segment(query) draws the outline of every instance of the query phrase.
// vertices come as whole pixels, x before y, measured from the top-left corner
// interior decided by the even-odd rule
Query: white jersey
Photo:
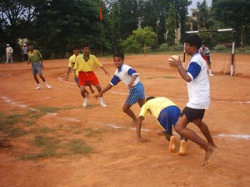
[[[138,75],[139,75],[136,71],[129,66],[125,64],[122,64],[121,68],[116,70],[114,74],[114,76],[111,81],[110,83],[112,86],[116,85],[120,81],[124,82],[127,86],[131,80],[133,75]],[[137,84],[140,80],[139,76],[137,76],[137,77],[134,82],[133,85],[133,86],[137,85]]]
[[[195,109],[208,109],[208,108],[210,104],[210,86],[208,77],[207,72],[207,67],[206,62],[199,53],[195,53],[190,60],[189,65],[194,62],[195,63],[197,63],[201,68],[200,72],[196,78],[193,78],[192,74],[188,72],[187,72],[190,77],[191,77],[192,81],[187,83],[189,97],[189,101],[186,106]]]
[[[199,53],[202,55],[209,55],[210,53],[208,46],[207,48],[206,46],[204,50],[203,51],[202,46],[199,50]]]
[[[8,46],[7,48],[6,46],[6,54],[12,54],[13,52],[13,51],[12,47]]]

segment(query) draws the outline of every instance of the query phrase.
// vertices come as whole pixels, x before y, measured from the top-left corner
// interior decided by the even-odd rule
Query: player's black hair
[[[119,57],[123,59],[124,59],[124,53],[120,52],[118,52],[114,54],[113,57],[114,58],[115,57]]]
[[[80,47],[79,46],[75,46],[74,49],[75,50],[80,50]]]
[[[87,43],[82,45],[82,49],[86,48],[84,47],[89,47],[90,49],[90,45]]]
[[[154,96],[150,96],[146,98],[146,102],[149,100],[154,99],[156,97]]]
[[[30,42],[26,45],[29,46],[34,46],[34,43],[32,42]]]
[[[202,41],[200,37],[196,34],[191,34],[193,35],[189,35],[185,38],[184,42],[189,44],[190,46],[194,46],[198,49],[201,47],[202,43]]]

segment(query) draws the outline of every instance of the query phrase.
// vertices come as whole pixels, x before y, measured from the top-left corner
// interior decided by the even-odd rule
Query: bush
[[[178,44],[174,46],[173,46],[172,50],[175,51],[183,51],[184,49],[184,48],[183,44]]]
[[[168,51],[169,49],[169,47],[167,43],[164,43],[159,46],[159,51],[164,52],[164,51]]]
[[[216,45],[214,48],[215,51],[220,52],[228,50],[226,49],[228,48],[224,45]]]

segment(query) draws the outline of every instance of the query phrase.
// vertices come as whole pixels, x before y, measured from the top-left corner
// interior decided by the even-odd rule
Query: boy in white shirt
[[[122,53],[118,53],[113,56],[114,64],[117,68],[113,77],[108,85],[97,95],[96,94],[96,98],[101,96],[101,95],[109,90],[114,86],[118,84],[122,80],[128,87],[130,91],[125,103],[123,106],[123,112],[125,112],[128,116],[132,118],[134,124],[138,123],[137,122],[137,118],[132,110],[130,109],[133,104],[138,103],[141,108],[144,103],[145,103],[145,96],[143,84],[140,82],[139,75],[133,68],[125,64],[124,63],[124,54]]]
[[[185,52],[192,57],[188,65],[188,69],[186,71],[183,67],[180,59],[176,60],[172,58],[172,60],[169,64],[172,66],[176,66],[180,75],[187,83],[188,88],[189,100],[182,112],[176,124],[175,128],[176,132],[201,146],[206,152],[205,159],[202,166],[209,164],[217,152],[217,148],[209,131],[208,127],[202,119],[205,113],[205,109],[208,109],[210,102],[210,87],[207,72],[206,62],[198,51],[202,44],[201,38],[197,35],[189,35],[185,40]],[[201,131],[206,138],[207,142],[205,141],[192,130],[186,127],[192,121]]]
[[[6,62],[4,63],[9,63],[9,60],[12,64],[13,63],[13,59],[12,56],[13,52],[13,48],[8,44],[7,43],[6,50]]]

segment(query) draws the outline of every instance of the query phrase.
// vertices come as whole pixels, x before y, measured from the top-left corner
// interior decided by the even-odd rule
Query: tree
[[[17,42],[19,37],[26,37],[27,35],[26,30],[31,24],[38,13],[40,8],[47,1],[45,0],[34,0],[31,2],[28,0],[1,0],[0,3],[0,22],[1,26],[0,33],[0,42],[3,43],[10,43],[16,53],[14,54],[17,58],[19,57],[17,52],[21,50],[18,43]]]
[[[141,29],[134,30],[132,35],[130,35],[124,42],[123,40],[122,46],[123,46],[125,51],[128,52],[134,52],[136,53],[142,50],[143,46],[151,47],[155,45],[157,36],[156,34],[151,27],[145,27]]]
[[[203,2],[202,3],[198,2],[197,3],[198,12],[197,13],[198,29],[199,30],[200,30],[203,28],[209,29],[207,28],[209,27],[207,22],[208,20],[208,11],[209,13],[208,7],[206,1],[207,0],[203,0]]]
[[[175,11],[174,6],[171,4],[168,11],[168,16],[166,20],[166,39],[167,43],[169,46],[173,46],[175,43],[176,34],[177,24],[177,19],[178,21],[177,16],[178,16],[176,12]]]
[[[99,23],[99,1],[89,1],[67,0],[51,0],[48,4],[41,9],[40,13],[37,17],[33,29],[34,31],[30,38],[38,43],[42,50],[47,50],[43,52],[49,57],[50,53],[62,54],[62,58],[66,51],[72,51],[73,45],[78,45],[89,44],[93,50],[101,45],[101,33]]]
[[[240,35],[241,46],[244,47],[244,42],[245,34],[246,36],[250,34],[250,1],[246,0],[240,0],[236,1],[232,0],[217,0],[213,3],[213,7],[212,9],[215,16],[215,19],[220,21],[226,25],[227,27],[231,27],[235,29]]]

